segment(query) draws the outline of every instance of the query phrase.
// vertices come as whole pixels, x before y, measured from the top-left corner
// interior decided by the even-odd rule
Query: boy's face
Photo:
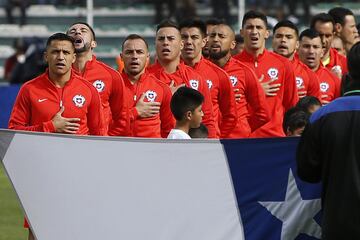
[[[200,123],[201,125],[203,114],[204,116],[202,109],[202,105],[200,105],[192,112],[191,112],[189,120],[190,120],[190,128],[196,128],[200,127]]]

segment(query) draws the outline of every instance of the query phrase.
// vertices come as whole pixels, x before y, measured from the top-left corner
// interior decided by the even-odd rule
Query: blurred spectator
[[[229,24],[232,24],[230,16],[228,0],[221,1],[217,0],[211,0],[212,9],[213,15],[214,18],[223,19]]]
[[[7,17],[7,21],[9,24],[13,24],[14,22],[14,20],[12,12],[14,8],[19,7],[20,9],[20,24],[21,26],[26,24],[26,9],[28,6],[28,0],[7,0],[6,4],[5,5],[5,9]]]
[[[43,56],[45,49],[44,42],[40,39],[35,37],[33,38],[25,39],[25,62],[18,62],[14,67],[9,79],[11,84],[20,84],[24,83],[37,76],[41,73],[45,71],[46,67],[46,64],[44,60]]]
[[[308,121],[309,117],[309,116],[306,112],[296,107],[292,107],[294,108],[291,108],[286,112],[284,116],[283,127],[284,133],[288,136],[301,136],[302,133]]]
[[[180,6],[178,7],[180,10],[178,15],[177,18],[178,21],[182,21],[184,19],[191,19],[195,17],[196,17],[196,11],[195,0],[183,0],[181,1],[177,1],[177,3],[180,3]]]
[[[37,0],[37,4],[42,5],[56,5],[57,4],[57,0]]]
[[[303,7],[303,15],[305,22],[308,22],[310,18],[310,0],[289,0],[283,2],[287,3],[289,10],[289,20],[295,23],[296,24],[299,22],[297,13],[296,12],[298,3],[301,3]]]
[[[4,76],[5,80],[10,81],[10,78],[12,70],[13,70],[17,63],[24,63],[25,61],[25,46],[24,39],[20,38],[16,39],[15,39],[13,43],[13,47],[15,51],[15,53],[8,58],[6,60],[4,66]]]
[[[155,23],[157,24],[164,20],[166,18],[170,19],[175,20],[176,6],[177,8],[176,1],[174,0],[164,0],[166,1],[160,0],[154,0],[153,2],[155,5],[156,16],[155,17]],[[163,4],[165,4],[167,7],[167,12],[169,13],[165,17],[163,13],[165,12],[163,8]]]
[[[336,36],[334,36],[333,41],[332,39],[331,47],[337,50],[338,53],[344,56],[346,56],[346,51],[343,43],[340,37]]]
[[[244,48],[244,41],[243,37],[239,34],[236,34],[235,36],[235,40],[236,44],[234,49],[231,50],[231,55],[233,56],[238,54],[241,53]]]
[[[310,115],[316,111],[322,106],[320,100],[317,98],[313,96],[306,96],[302,98],[301,98],[296,105],[296,107],[306,112]]]

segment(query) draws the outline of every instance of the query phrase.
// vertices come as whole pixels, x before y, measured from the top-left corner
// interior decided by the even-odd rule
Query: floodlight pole
[[[93,9],[94,5],[93,4],[93,0],[87,0],[87,23],[92,27],[93,27],[94,19]]]
[[[238,0],[238,19],[239,29],[241,29],[242,23],[242,19],[245,13],[245,0]]]

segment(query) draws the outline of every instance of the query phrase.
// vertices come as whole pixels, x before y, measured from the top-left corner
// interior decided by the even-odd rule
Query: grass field
[[[20,207],[18,200],[14,191],[6,175],[2,164],[0,162],[0,240],[23,240],[27,239],[27,231],[23,227],[23,222],[24,216]]]

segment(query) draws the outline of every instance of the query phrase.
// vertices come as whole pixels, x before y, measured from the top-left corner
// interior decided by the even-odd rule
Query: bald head
[[[213,28],[209,35],[210,58],[214,60],[218,60],[223,58],[227,58],[231,55],[230,50],[234,48],[236,44],[235,39],[235,34],[231,27],[229,25],[225,24],[219,24]]]

